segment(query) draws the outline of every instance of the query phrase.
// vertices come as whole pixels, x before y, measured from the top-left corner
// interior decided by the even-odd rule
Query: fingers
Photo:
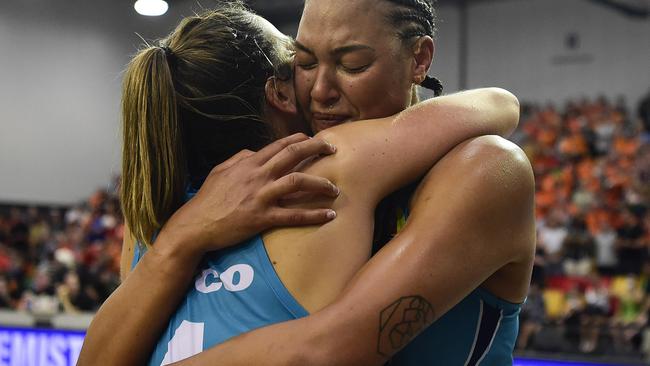
[[[297,226],[322,224],[333,220],[336,216],[336,211],[329,209],[298,209],[278,208],[271,216],[272,226]]]
[[[231,157],[227,160],[213,168],[212,173],[218,173],[228,169],[242,160],[255,154],[256,153],[250,150],[244,149]]]
[[[319,155],[331,154],[335,152],[336,148],[324,140],[317,138],[311,139],[291,144],[285,147],[269,160],[266,164],[269,167],[271,175],[276,177],[285,174],[306,159]]]
[[[295,192],[284,196],[275,202],[278,206],[283,207],[290,207],[298,205],[307,202],[322,202],[317,200],[322,200],[324,195],[320,193],[302,192]]]
[[[302,133],[298,133],[278,140],[268,145],[256,153],[253,158],[255,162],[261,165],[265,163],[270,159],[277,154],[283,149],[288,146],[295,143],[307,140],[310,138],[308,136]]]
[[[340,192],[338,188],[327,179],[303,173],[296,172],[282,177],[274,182],[265,187],[261,197],[267,202],[277,201],[290,193],[301,192],[308,192],[320,194],[332,197],[337,197]]]

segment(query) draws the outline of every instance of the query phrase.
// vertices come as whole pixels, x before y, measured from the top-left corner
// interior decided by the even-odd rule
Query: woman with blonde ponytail
[[[515,262],[525,272],[532,216],[530,167],[519,149],[485,134],[509,135],[518,123],[518,102],[512,94],[497,88],[478,89],[428,100],[396,114],[332,127],[310,139],[303,135],[294,135],[272,142],[283,131],[294,131],[301,121],[290,71],[291,41],[271,25],[236,2],[228,2],[207,13],[186,18],[158,47],[142,50],[129,65],[124,84],[125,177],[122,193],[127,221],[137,245],[125,238],[125,258],[132,259],[132,272],[101,308],[89,329],[78,365],[164,365],[168,364],[283,365],[381,364],[499,269]],[[375,207],[384,196],[427,173],[426,186],[416,194],[408,227],[364,267],[371,253]],[[402,60],[400,77],[423,82],[433,53],[427,42],[419,42]],[[398,93],[405,107],[411,102],[413,83],[403,82]],[[484,201],[509,194],[521,204],[505,208],[499,200]],[[478,163],[486,153],[498,158],[500,166]],[[513,237],[526,243],[516,250],[509,243]],[[293,320],[237,337],[254,329],[287,320]],[[466,219],[475,229],[463,230],[460,218]],[[473,252],[472,247],[489,247],[491,252]],[[467,262],[462,271],[456,270],[464,255]],[[459,199],[460,191],[474,202]],[[501,183],[518,180],[516,187]],[[353,73],[342,66],[336,72]],[[439,211],[429,207],[435,201]]]
[[[169,65],[164,49],[159,47],[150,47],[134,58],[125,75],[124,88],[132,93],[122,100],[123,116],[123,169],[120,195],[126,221],[130,223],[131,233],[138,242],[149,245],[154,235],[170,217],[173,212],[181,206],[184,200],[187,171],[182,140],[182,132],[178,117],[176,95]]]

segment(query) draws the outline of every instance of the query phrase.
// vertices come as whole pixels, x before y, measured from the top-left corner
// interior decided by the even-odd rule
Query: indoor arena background
[[[531,290],[522,311],[516,365],[588,365],[596,362],[611,365],[649,364],[650,350],[650,145],[650,0],[449,0],[438,2],[439,29],[431,74],[442,80],[446,93],[483,86],[499,86],[514,92],[522,103],[521,125],[511,139],[525,150],[534,167],[537,187],[538,248]],[[169,11],[157,17],[139,15],[130,0],[1,0],[0,5],[0,365],[45,365],[74,364],[83,340],[83,331],[97,308],[119,284],[119,257],[124,226],[115,189],[119,182],[120,158],[119,101],[122,70],[141,42],[166,35],[182,16],[209,5],[215,0],[167,0]],[[285,32],[295,35],[302,2],[298,0],[257,0],[251,5]]]

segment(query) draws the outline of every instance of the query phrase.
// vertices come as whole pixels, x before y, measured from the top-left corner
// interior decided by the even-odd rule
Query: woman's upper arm
[[[124,226],[124,235],[120,263],[120,279],[122,283],[131,271],[131,265],[133,260],[134,252],[135,241],[132,236],[127,223]]]
[[[425,101],[394,116],[380,119],[355,122],[334,127],[317,134],[337,147],[337,154],[322,160],[322,165],[330,166],[324,170],[336,172],[327,176],[343,188],[359,187],[348,194],[372,194],[376,200],[424,174],[437,161],[458,144],[470,138],[485,135],[507,135],[516,127],[519,117],[519,105],[515,96],[499,88],[488,88],[468,91]]]
[[[534,254],[535,240],[534,197],[534,180],[530,164],[522,151],[513,144],[501,139],[490,136],[472,140],[456,148],[431,170],[423,183],[429,186],[419,192],[406,228],[371,259],[350,283],[336,302],[310,317],[314,319],[313,333],[303,333],[313,348],[321,347],[326,365],[380,364],[379,344],[387,345],[382,354],[390,357],[411,339],[405,338],[396,346],[389,342],[392,331],[411,310],[392,306],[403,299],[415,300],[430,305],[431,317],[410,328],[412,336],[453,307],[497,270],[510,263],[521,263],[526,269],[517,282],[528,284]],[[385,325],[376,327],[379,320]],[[349,348],[355,349],[353,353],[347,353]],[[383,311],[391,308],[388,314]]]
[[[380,352],[378,345],[388,339],[392,330],[411,310],[406,306],[397,311],[394,304],[402,298],[428,302],[434,311],[429,319],[424,319],[412,331],[411,336],[452,307],[507,261],[516,260],[520,250],[512,246],[499,248],[501,253],[494,250],[500,243],[519,238],[524,246],[534,249],[534,181],[531,168],[522,151],[509,143],[490,137],[462,146],[433,169],[427,181],[433,185],[430,190],[422,191],[404,232],[395,238],[366,264],[350,282],[337,300],[323,309],[307,317],[254,330],[183,361],[179,365],[201,365],[217,362],[230,365],[264,364],[269,365],[305,364],[314,365],[381,365],[406,342]]]

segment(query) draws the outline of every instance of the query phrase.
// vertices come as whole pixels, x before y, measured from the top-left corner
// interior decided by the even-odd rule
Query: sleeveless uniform
[[[270,261],[260,236],[256,236],[242,244],[222,251],[209,253],[203,261],[198,275],[174,314],[158,342],[148,364],[152,366],[166,365],[184,359],[225,341],[232,337],[263,326],[307,316],[308,312],[291,296],[278,277]],[[144,253],[140,245],[135,246],[134,266]]]
[[[521,305],[509,303],[496,297],[484,289],[478,288],[435,322],[413,340],[403,349],[394,356],[389,365],[405,365],[414,366],[418,365],[471,366],[477,365],[488,366],[504,366],[513,364],[512,354],[516,341],[518,329],[518,316]]]
[[[294,299],[278,277],[267,254],[262,238],[259,235],[239,245],[228,249],[207,254],[202,262],[198,275],[161,336],[149,361],[150,366],[166,365],[189,357],[240,334],[263,326],[307,316],[307,311]],[[474,291],[417,337],[390,361],[390,365],[420,366],[425,365],[463,366],[468,365],[499,366],[512,365],[512,353],[518,330],[518,316],[520,305],[506,302],[479,288]],[[136,243],[132,269],[145,253],[145,248]]]
[[[477,288],[459,303],[432,324],[392,358],[388,365],[451,365],[468,366],[481,365],[490,366],[513,365],[512,355],[518,334],[521,304],[514,304],[499,298],[482,288]],[[410,195],[397,197],[396,218],[396,233],[403,229],[410,214],[407,203]]]

